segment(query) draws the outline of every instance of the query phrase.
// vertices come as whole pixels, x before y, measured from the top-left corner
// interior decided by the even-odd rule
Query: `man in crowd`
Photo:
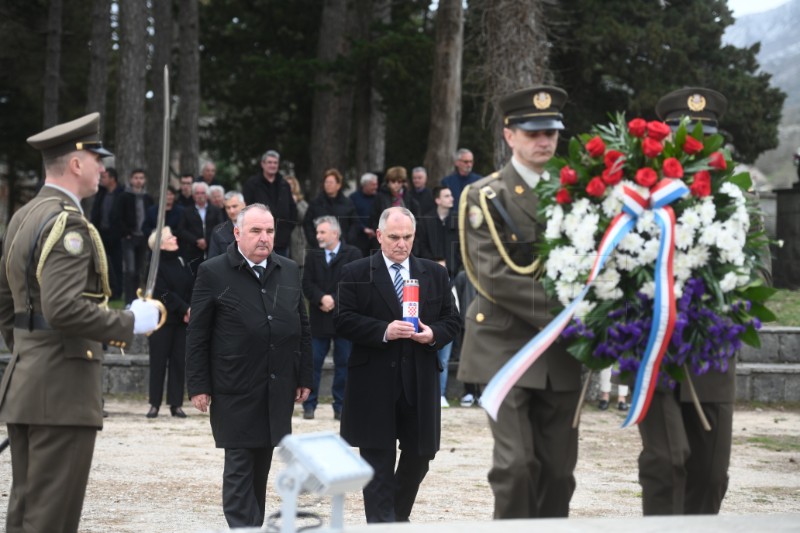
[[[297,218],[297,208],[289,185],[278,170],[279,168],[280,156],[276,151],[270,150],[261,155],[261,172],[251,177],[244,183],[242,191],[246,204],[261,203],[269,207],[275,219],[276,229],[274,244],[274,252],[287,258],[292,234]]]
[[[193,197],[192,188],[194,181],[192,174],[182,174],[180,178],[180,194],[176,201],[178,205],[185,208],[189,208],[193,207],[195,202]]]
[[[122,298],[123,290],[122,247],[121,243],[122,235],[121,221],[119,217],[120,203],[124,188],[118,184],[118,174],[115,168],[108,168],[101,173],[99,189],[92,206],[91,222],[99,231],[106,253],[109,269],[109,279],[111,290],[111,299],[116,300]]]
[[[200,265],[192,296],[186,351],[188,392],[193,405],[203,413],[209,409],[212,432],[217,447],[225,449],[222,495],[224,515],[230,527],[261,527],[264,520],[266,488],[274,447],[290,432],[293,404],[306,401],[313,380],[309,326],[296,263],[273,253],[274,219],[264,204],[252,204],[240,211],[235,229],[236,246]]]
[[[224,203],[225,189],[220,185],[210,185],[208,191],[209,203],[214,206],[221,210],[225,209],[224,208]]]
[[[338,420],[341,416],[347,372],[347,363],[351,349],[351,341],[337,334],[333,319],[338,293],[338,283],[343,266],[363,256],[356,247],[341,242],[341,228],[335,216],[324,216],[315,220],[317,249],[307,249],[302,278],[304,296],[308,299],[314,363],[313,385],[311,394],[303,406],[305,419],[313,419],[318,402],[321,373],[324,360],[332,344],[335,369],[332,387],[334,418]]]
[[[197,177],[195,181],[203,181],[210,187],[218,185],[221,185],[215,177],[216,173],[216,167],[213,161],[206,161],[202,166],[201,175]]]
[[[481,179],[481,176],[472,171],[474,164],[474,157],[471,151],[465,148],[460,148],[456,153],[454,158],[455,172],[445,177],[441,181],[441,185],[449,188],[454,199],[454,205],[458,206],[461,195],[465,187]]]
[[[478,293],[468,309],[458,377],[464,382],[485,384],[524,345],[551,320],[544,288],[535,278],[536,260],[533,250],[542,224],[536,218],[538,198],[533,190],[540,180],[554,179],[544,169],[555,153],[559,130],[563,129],[561,110],[567,98],[566,92],[556,87],[539,86],[519,91],[500,99],[504,120],[504,137],[513,154],[510,162],[502,169],[468,187],[462,195],[459,222],[464,266]],[[566,517],[575,487],[574,469],[577,461],[578,431],[571,426],[581,387],[581,366],[560,343],[555,343],[522,375],[501,404],[496,421],[489,421],[494,440],[493,464],[488,477],[495,497],[494,518],[514,518]]]
[[[370,522],[408,521],[418,490],[439,447],[440,438],[439,367],[436,350],[452,341],[459,329],[459,320],[450,293],[446,269],[433,262],[410,255],[417,226],[413,215],[407,208],[395,207],[383,211],[376,231],[382,252],[353,262],[343,268],[339,289],[338,312],[334,319],[338,334],[352,341],[340,435],[349,443],[360,448],[361,456],[375,469],[374,477],[363,490],[366,519]],[[403,321],[402,299],[404,280],[417,279],[419,288],[418,331],[411,322]],[[395,471],[396,448],[399,439],[401,454]]]
[[[657,388],[653,395],[647,415],[638,425],[643,448],[638,461],[644,515],[697,514],[718,514],[728,486],[728,472],[731,450],[733,409],[735,397],[735,360],[725,373],[709,372],[701,376],[686,376],[692,381],[703,412],[711,427],[710,432],[704,429],[691,397],[690,388],[687,382],[679,382],[674,390]],[[659,118],[676,130],[684,116],[690,118],[690,132],[698,122],[702,124],[704,133],[709,135],[717,132],[718,123],[727,108],[727,100],[722,94],[706,88],[686,88],[671,92],[660,99],[655,110]]]
[[[357,233],[358,237],[355,242],[351,243],[359,248],[365,257],[370,255],[370,250],[375,237],[375,231],[369,227],[369,220],[372,213],[373,205],[378,188],[378,179],[376,175],[372,173],[366,173],[360,177],[360,188],[352,193],[349,197],[355,207],[358,218],[356,223],[359,229]]]
[[[427,170],[423,167],[419,166],[412,169],[412,186],[409,192],[412,198],[416,200],[419,205],[419,211],[422,216],[434,210],[435,206],[431,191],[427,186]]]
[[[147,249],[147,237],[142,233],[147,210],[154,204],[154,200],[145,190],[146,177],[143,169],[134,169],[130,177],[128,186],[121,197],[120,206],[122,237],[123,270],[125,301],[129,304],[136,296],[136,292],[140,285],[141,277],[146,268]]]
[[[419,256],[439,263],[447,269],[450,280],[454,280],[461,266],[457,221],[455,214],[451,213],[453,205],[453,196],[447,187],[440,186],[433,189],[434,209],[421,218],[419,228]],[[440,376],[441,397],[440,401],[442,409],[450,406],[446,396],[446,390],[449,362],[453,347],[452,343],[440,347],[438,355],[443,371]]]
[[[225,253],[228,247],[235,239],[233,229],[235,225],[238,215],[245,206],[244,200],[242,194],[236,191],[231,191],[225,194],[224,209],[229,219],[214,228],[210,239],[210,243],[208,253],[208,258],[214,257]]]
[[[195,274],[200,263],[205,260],[212,231],[218,225],[224,222],[222,212],[217,208],[209,204],[207,196],[208,185],[203,182],[194,182],[192,188],[194,202],[193,207],[185,209],[178,229],[178,233],[181,249],[181,255],[190,266]]]
[[[101,405],[102,343],[122,348],[131,343],[134,335],[155,330],[160,313],[152,301],[134,300],[129,310],[114,310],[105,305],[110,293],[108,274],[103,262],[103,244],[95,227],[84,218],[80,201],[97,193],[100,174],[105,170],[101,158],[113,155],[102,147],[99,134],[99,113],[93,114],[56,126],[27,139],[29,144],[42,152],[46,176],[44,185],[36,196],[12,217],[5,236],[3,256],[0,260],[0,332],[13,354],[0,384],[0,422],[6,423],[10,440],[12,477],[5,531],[9,533],[38,532],[77,533],[97,432],[104,425]]]

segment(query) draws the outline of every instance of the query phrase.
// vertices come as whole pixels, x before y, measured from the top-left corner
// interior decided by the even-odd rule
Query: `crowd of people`
[[[539,86],[512,93],[500,101],[511,159],[501,170],[483,178],[473,172],[474,154],[463,147],[453,155],[454,172],[429,185],[426,169],[396,166],[360,177],[357,189],[348,195],[342,172],[326,169],[319,192],[307,201],[297,178],[280,173],[280,154],[270,149],[260,158],[260,171],[229,192],[217,180],[214,162],[203,163],[200,176],[181,175],[178,188],[167,189],[165,225],[157,240],[158,205],[146,191],[146,172],[136,168],[122,185],[115,169],[103,167],[97,113],[47,130],[27,140],[43,154],[47,176],[43,191],[10,221],[0,272],[0,328],[14,355],[0,385],[0,420],[9,425],[13,476],[6,530],[77,531],[97,430],[102,427],[100,380],[102,345],[126,347],[135,333],[149,333],[151,368],[148,418],[158,417],[166,378],[170,415],[183,419],[184,385],[195,409],[208,412],[216,446],[224,449],[222,508],[230,527],[259,527],[265,520],[266,486],[274,449],[291,430],[294,404],[302,404],[303,419],[314,419],[319,402],[322,365],[329,351],[334,356],[333,417],[341,422],[341,434],[373,468],[374,476],[363,492],[367,522],[409,521],[418,490],[439,450],[442,409],[448,407],[447,371],[451,357],[460,358],[458,377],[465,385],[460,404],[473,405],[483,385],[550,319],[543,286],[531,275],[538,233],[536,184],[551,177],[545,168],[556,151],[567,93],[558,87]],[[556,342],[516,382],[489,423],[495,443],[488,479],[494,495],[494,518],[567,517],[575,486],[579,431],[571,423],[581,395],[581,364]],[[700,397],[714,430],[703,433],[682,392],[658,391],[652,415],[639,428],[644,446],[639,462],[644,514],[718,513],[726,489],[733,396],[720,384],[721,394]],[[160,265],[152,299],[137,298],[147,257],[159,240]],[[419,286],[417,323],[404,320],[403,287],[412,278]],[[686,100],[682,93],[658,113],[689,113],[673,102]],[[81,200],[96,194],[90,217],[82,217]],[[127,310],[109,309],[108,298],[129,302]],[[83,395],[73,399],[69,380],[80,380]],[[712,102],[719,94],[697,88]],[[622,390],[617,408],[628,409]],[[717,381],[731,383],[731,371]]]

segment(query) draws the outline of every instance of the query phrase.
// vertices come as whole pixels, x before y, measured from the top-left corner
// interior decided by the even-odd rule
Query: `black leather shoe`
[[[315,418],[315,414],[314,409],[308,408],[304,408],[303,417],[303,419],[310,420]]]
[[[147,414],[146,415],[147,418],[155,418],[158,416],[159,408],[154,406],[151,406]]]
[[[609,405],[609,401],[607,400],[600,400],[598,406],[599,409],[603,411],[608,409]]]
[[[626,402],[622,401],[618,403],[618,410],[621,411],[628,411],[629,407],[629,406]]]
[[[337,420],[341,420],[341,411],[334,411],[334,419]]]
[[[170,407],[171,416],[181,418],[186,418],[187,416],[181,407]]]

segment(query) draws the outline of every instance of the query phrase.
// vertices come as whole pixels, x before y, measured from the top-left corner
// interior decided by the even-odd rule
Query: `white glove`
[[[134,299],[130,305],[130,310],[134,315],[134,334],[146,334],[156,329],[159,319],[159,308],[150,301],[141,299]]]

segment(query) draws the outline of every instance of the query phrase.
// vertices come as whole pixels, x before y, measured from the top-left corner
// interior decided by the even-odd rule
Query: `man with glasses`
[[[504,118],[503,135],[514,156],[503,169],[465,188],[459,208],[459,230],[465,269],[478,294],[468,307],[458,378],[467,383],[487,383],[514,354],[551,320],[543,286],[534,276],[539,268],[534,247],[544,222],[536,217],[538,201],[534,189],[540,180],[557,179],[544,169],[556,150],[559,133],[563,128],[561,110],[567,98],[566,92],[557,87],[537,86],[508,95],[499,101]],[[493,465],[488,476],[495,498],[494,518],[518,518],[566,517],[575,487],[574,469],[577,461],[578,433],[571,425],[577,407],[581,382],[581,366],[560,343],[554,343],[520,378],[500,406],[497,419],[488,421],[494,438]]]
[[[465,187],[481,179],[481,176],[472,171],[474,164],[474,157],[472,152],[465,148],[460,148],[455,154],[454,160],[455,172],[445,177],[441,181],[441,185],[451,190],[454,200],[454,205],[457,206],[462,192]]]

